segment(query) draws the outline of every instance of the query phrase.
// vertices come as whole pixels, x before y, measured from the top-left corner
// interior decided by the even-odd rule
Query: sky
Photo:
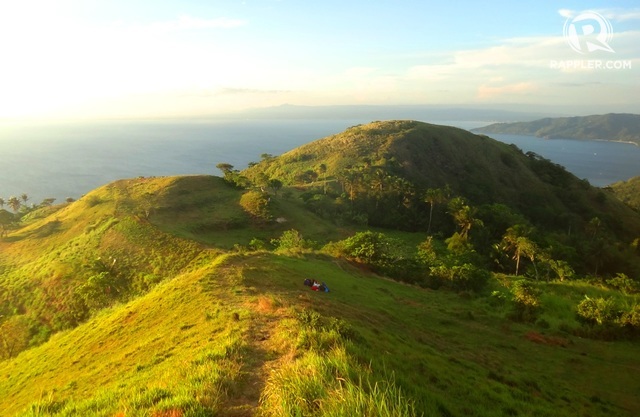
[[[284,105],[414,104],[554,110],[569,114],[620,112],[640,113],[640,3],[634,1],[534,1],[322,0],[255,0],[233,1],[199,0],[0,0],[0,120],[145,118],[186,117],[233,112],[252,108]]]

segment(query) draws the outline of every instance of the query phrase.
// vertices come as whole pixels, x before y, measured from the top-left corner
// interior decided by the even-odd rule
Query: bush
[[[638,284],[633,280],[623,273],[618,273],[615,277],[605,282],[610,287],[618,290],[626,294],[632,294],[638,292]]]
[[[592,325],[596,324],[601,326],[606,325],[610,325],[614,323],[620,314],[617,310],[614,299],[610,298],[605,299],[601,297],[597,298],[591,298],[585,295],[585,299],[578,304],[577,309],[578,319],[584,323]]]
[[[630,310],[622,313],[618,321],[621,326],[628,328],[633,330],[640,331],[640,305],[634,305]]]
[[[530,282],[523,280],[518,280],[512,284],[511,288],[512,300],[514,304],[514,308],[512,314],[512,318],[521,321],[530,322],[534,322],[538,315],[541,309],[539,296],[541,292],[533,286]]]
[[[381,266],[391,257],[391,248],[394,242],[382,233],[377,233],[370,231],[357,233],[353,236],[343,241],[343,250],[345,255],[358,261],[376,266]]]
[[[250,248],[255,251],[264,250],[266,247],[266,243],[262,240],[257,238],[253,238],[249,243],[249,248]]]
[[[240,202],[241,207],[251,215],[256,218],[265,221],[271,220],[271,215],[269,209],[269,199],[267,194],[252,190],[242,195]]]
[[[284,232],[279,239],[273,239],[271,242],[276,248],[278,250],[299,251],[307,249],[311,249],[316,244],[313,241],[304,239],[300,232],[294,229],[291,229]]]
[[[490,275],[487,271],[479,268],[469,263],[459,265],[447,265],[443,264],[430,268],[431,275],[438,278],[443,285],[457,291],[479,291],[484,287],[488,280]]]

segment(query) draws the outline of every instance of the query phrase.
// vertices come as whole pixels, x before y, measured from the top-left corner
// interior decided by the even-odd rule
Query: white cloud
[[[560,15],[561,16],[565,18],[570,18],[576,15],[576,12],[572,10],[568,9],[559,9],[558,12]]]
[[[633,9],[629,10],[619,9],[611,8],[613,9],[595,9],[596,12],[611,20],[618,21],[640,20],[640,9]]]
[[[578,11],[569,9],[559,9],[558,11],[559,15],[567,19],[572,18],[576,16],[581,13],[588,11],[593,11],[601,15],[610,20],[619,21],[640,20],[640,9],[629,9],[607,8],[603,8],[599,9],[591,9]]]
[[[246,25],[248,23],[246,20],[225,18],[204,19],[185,15],[176,20],[160,22],[155,22],[141,27],[144,29],[156,32],[166,32],[186,30],[209,29],[224,29],[235,28]]]

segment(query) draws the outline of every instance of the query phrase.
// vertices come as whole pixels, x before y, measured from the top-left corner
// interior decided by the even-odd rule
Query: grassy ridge
[[[540,310],[529,323],[514,319],[516,277],[486,272],[486,287],[458,292],[414,287],[374,274],[371,268],[342,259],[338,241],[367,228],[330,215],[314,214],[306,203],[332,198],[335,205],[354,208],[354,202],[341,195],[335,175],[351,163],[365,164],[353,172],[372,173],[384,165],[392,174],[411,173],[417,183],[424,167],[436,178],[443,167],[456,172],[486,172],[485,178],[508,175],[507,166],[537,167],[539,172],[506,179],[504,196],[531,179],[531,190],[567,176],[538,158],[521,155],[513,148],[487,145],[491,141],[460,130],[411,122],[380,123],[359,127],[276,158],[266,158],[246,175],[269,173],[296,182],[298,173],[323,160],[327,166],[319,180],[282,189],[279,195],[250,191],[269,201],[268,217],[258,217],[241,203],[246,192],[217,177],[202,176],[124,179],[96,190],[74,203],[31,212],[0,244],[0,291],[3,313],[12,320],[0,320],[0,342],[11,341],[9,329],[29,330],[33,347],[0,362],[0,409],[8,415],[31,416],[248,416],[252,415],[509,416],[637,415],[640,411],[637,338],[606,342],[582,338],[607,328],[587,325],[577,319],[577,305],[586,298],[611,300],[625,312],[640,304],[629,277],[618,275],[617,287],[604,280],[525,282],[539,292]],[[394,238],[392,263],[413,258],[427,233],[377,229]],[[598,199],[590,188],[575,205],[588,219],[593,201],[609,218],[625,212],[609,195]],[[503,162],[495,168],[481,157],[469,162],[465,155],[485,149]],[[301,284],[307,277],[326,282],[332,292],[316,293]],[[445,244],[435,241],[436,255],[448,261]],[[290,230],[305,238],[294,244],[283,237]],[[373,208],[380,202],[373,195],[360,201]],[[556,188],[577,193],[584,184]],[[539,173],[559,176],[534,182]],[[616,338],[632,334],[616,327]],[[385,179],[379,189],[387,191],[392,183]],[[425,201],[416,214],[426,218]],[[619,221],[633,233],[634,222]],[[422,166],[420,155],[429,155],[428,164]],[[279,246],[268,243],[282,235]],[[442,206],[435,216],[445,217]],[[390,199],[391,206],[405,207]]]
[[[0,363],[2,407],[10,415],[32,403],[25,415],[142,415],[179,410],[187,415],[249,415],[259,411],[267,415],[340,415],[340,410],[353,410],[356,405],[405,411],[387,415],[478,415],[635,415],[640,409],[637,399],[638,372],[635,366],[637,346],[624,342],[609,344],[567,336],[505,321],[499,310],[484,299],[469,300],[452,293],[418,289],[375,277],[344,263],[310,255],[304,257],[259,253],[251,255],[224,256],[154,289],[150,294],[105,312],[75,330],[54,336],[48,343],[21,354],[18,358]],[[332,293],[313,293],[300,284],[305,277],[317,277],[329,283]],[[569,285],[553,284],[563,291],[572,291]]]

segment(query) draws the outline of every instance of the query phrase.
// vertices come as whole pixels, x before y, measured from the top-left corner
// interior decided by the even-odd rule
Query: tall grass
[[[360,363],[352,352],[355,348],[353,339],[358,340],[358,334],[344,322],[337,319],[324,317],[311,310],[305,309],[296,313],[296,319],[283,322],[280,330],[290,341],[289,348],[295,359],[272,371],[266,383],[261,400],[261,411],[264,416],[389,416],[419,416],[413,401],[403,394],[400,388],[395,384],[393,375],[374,372],[369,364]]]
[[[419,416],[414,404],[395,384],[390,376],[377,381],[371,371],[356,363],[343,347],[337,347],[324,354],[311,350],[291,363],[283,366],[272,373],[263,392],[262,403],[263,416],[294,416],[298,415],[311,416]]]

